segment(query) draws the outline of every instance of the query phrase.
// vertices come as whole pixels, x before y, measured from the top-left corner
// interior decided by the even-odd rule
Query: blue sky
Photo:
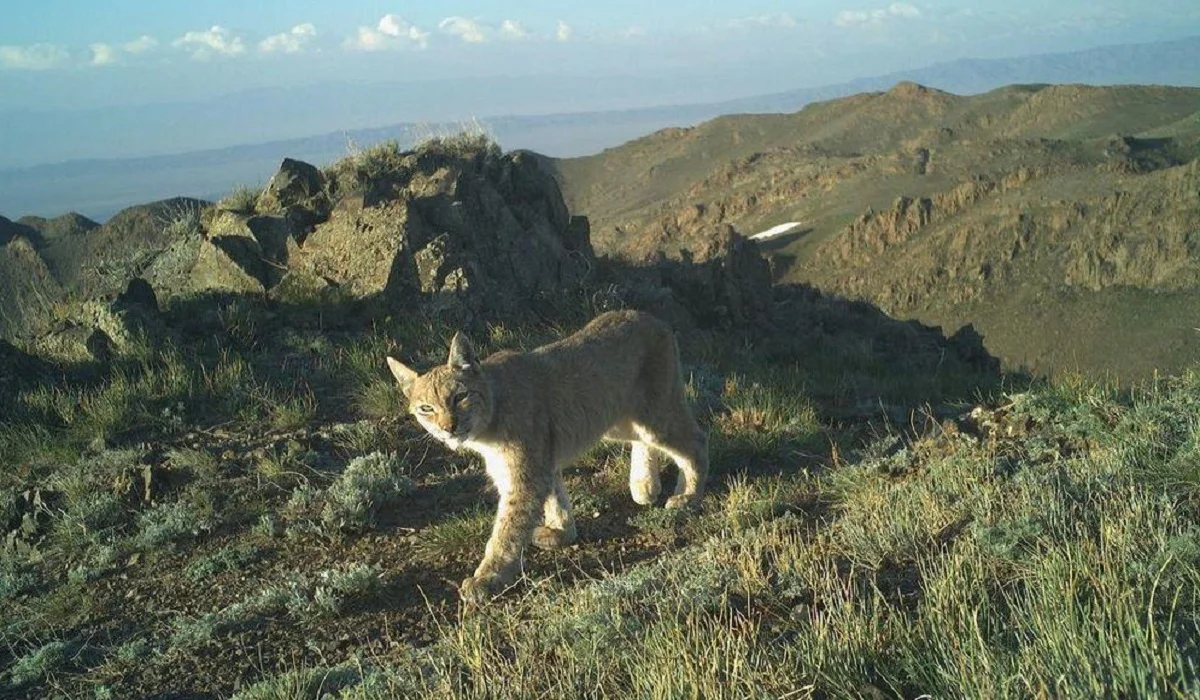
[[[476,115],[570,111],[714,100],[832,83],[968,57],[986,58],[1073,50],[1107,44],[1152,41],[1200,34],[1200,3],[1193,0],[1006,0],[851,0],[707,2],[672,0],[410,2],[399,0],[0,0],[0,126],[11,127],[5,115],[24,114],[25,123],[36,123],[42,114],[194,102],[336,83],[422,84],[394,120],[449,119],[464,110]],[[547,86],[535,100],[505,94],[511,88],[478,81],[497,76]],[[114,129],[127,137],[138,118],[130,111]],[[460,92],[467,88],[479,99],[475,109]]]
[[[1079,48],[1117,40],[1140,41],[1200,33],[1200,4],[1190,0],[1147,1],[1013,0],[1003,3],[962,0],[885,0],[788,2],[757,0],[729,3],[670,0],[608,0],[604,2],[492,1],[430,3],[380,0],[207,0],[108,0],[84,3],[77,0],[6,0],[0,29],[0,78],[35,72],[48,89],[0,95],[0,106],[54,102],[52,89],[61,88],[63,97],[89,104],[182,99],[163,77],[182,76],[196,96],[267,85],[376,75],[388,80],[554,72],[588,75],[681,70],[701,75],[750,60],[768,59],[766,68],[794,67],[796,82],[811,84],[830,71],[859,74],[894,63],[921,64],[967,56],[979,57]]]

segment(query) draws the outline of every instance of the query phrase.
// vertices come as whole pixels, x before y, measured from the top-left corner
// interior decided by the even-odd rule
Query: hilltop
[[[1025,379],[1003,375],[975,337],[890,319],[868,304],[850,303],[806,286],[772,285],[767,261],[731,230],[718,231],[691,260],[634,265],[594,255],[587,220],[571,214],[542,159],[469,134],[404,149],[386,143],[322,169],[289,158],[262,191],[241,189],[215,203],[180,198],[129,208],[100,227],[80,217],[4,223],[6,339],[0,343],[0,692],[15,697],[93,694],[101,697],[315,695],[287,688],[294,671],[361,661],[404,674],[407,662],[451,639],[459,604],[455,585],[477,558],[495,501],[476,459],[432,444],[412,421],[382,359],[395,354],[423,368],[445,361],[446,342],[455,331],[469,332],[482,352],[528,349],[562,336],[608,308],[652,310],[676,329],[695,411],[710,429],[714,470],[711,505],[692,519],[661,508],[639,509],[627,496],[624,453],[612,444],[591,450],[568,473],[583,540],[561,555],[530,553],[527,573],[572,588],[623,570],[637,578],[656,557],[721,540],[729,502],[758,494],[738,484],[751,477],[780,498],[747,511],[753,520],[806,513],[809,477],[895,425],[957,417],[972,402]],[[314,669],[335,687],[405,698],[424,673],[396,683]]]
[[[1200,537],[1197,532],[1200,378],[1190,371],[1131,393],[1078,381],[1052,385],[1002,371],[970,326],[952,334],[804,284],[776,281],[760,247],[721,223],[688,234],[689,254],[634,262],[595,254],[588,219],[571,212],[545,159],[468,134],[404,149],[386,143],[322,169],[289,158],[263,190],[240,189],[216,203],[180,198],[131,208],[101,226],[80,217],[0,221],[6,325],[0,356],[0,690],[6,697],[415,698],[737,697],[807,693],[812,697],[1177,697],[1197,694]],[[601,443],[565,470],[581,540],[561,552],[530,551],[516,587],[482,608],[461,605],[455,586],[477,562],[496,505],[479,460],[433,443],[410,419],[382,359],[392,354],[423,368],[445,362],[448,338],[465,330],[483,352],[532,349],[615,307],[650,310],[674,326],[693,410],[708,431],[712,471],[705,500],[694,512],[636,506],[628,496],[628,449]],[[903,85],[898,91],[942,103],[954,98]]]
[[[971,323],[1005,364],[1041,372],[1080,372],[1132,380],[1185,367],[1200,358],[1192,319],[1200,312],[1200,173],[1200,90],[1149,86],[1016,85],[973,96],[960,96],[904,81],[887,90],[813,104],[793,114],[726,116],[692,128],[664,130],[593,156],[551,161],[572,211],[590,218],[596,250],[635,259],[701,247],[713,226],[732,226],[746,236],[786,222],[800,223],[792,232],[762,243],[778,283],[807,283],[826,291],[873,303],[891,315],[954,329]]]

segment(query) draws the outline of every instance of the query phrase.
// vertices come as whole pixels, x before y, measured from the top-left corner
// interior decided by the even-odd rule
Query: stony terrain
[[[588,219],[571,212],[546,161],[464,134],[404,151],[385,143],[322,169],[288,159],[263,191],[239,190],[221,201],[170,200],[128,210],[101,226],[78,217],[3,223],[0,257],[7,300],[0,361],[0,696],[22,698],[312,698],[941,697],[1179,697],[1199,693],[1200,538],[1196,535],[1200,383],[1191,371],[1130,392],[1075,379],[1051,384],[1003,369],[972,325],[950,333],[802,283],[780,281],[781,265],[722,221],[698,226],[687,253],[633,260],[596,255]],[[628,455],[615,445],[599,445],[566,471],[582,540],[563,552],[530,552],[522,580],[489,606],[461,606],[455,587],[477,562],[496,500],[475,457],[448,452],[413,425],[381,359],[391,353],[424,368],[445,360],[447,338],[458,329],[472,334],[482,351],[534,348],[613,308],[650,309],[676,328],[692,407],[709,431],[713,470],[704,504],[689,513],[633,505],[625,485]],[[912,203],[895,220],[922,219],[923,204]],[[853,224],[866,235],[882,224],[865,216]]]
[[[642,259],[653,253],[700,247],[714,226],[730,225],[747,236],[788,221],[802,224],[792,233],[764,244],[779,282],[799,282],[872,303],[898,318],[914,318],[952,330],[970,322],[983,334],[987,347],[1012,367],[1137,379],[1184,367],[1200,358],[1191,319],[1200,309],[1200,170],[1200,90],[1160,87],[1015,86],[964,98],[906,82],[889,90],[812,105],[795,114],[722,117],[694,128],[662,131],[595,156],[553,162],[572,211],[589,216],[597,251]]]

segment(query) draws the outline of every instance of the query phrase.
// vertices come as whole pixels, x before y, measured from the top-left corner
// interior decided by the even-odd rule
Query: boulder
[[[177,291],[187,294],[206,292],[225,292],[255,294],[265,293],[264,276],[261,254],[252,240],[233,236],[214,239],[206,239],[201,242],[194,264],[189,271],[183,287]]]
[[[500,155],[492,149],[473,151],[416,151],[399,155],[389,196],[381,196],[379,188],[346,196],[334,207],[328,220],[318,224],[289,257],[290,276],[300,270],[307,274],[305,289],[318,279],[355,298],[376,298],[437,314],[450,313],[467,320],[528,315],[538,303],[554,303],[564,290],[578,289],[595,263],[585,217],[570,217],[555,180],[527,153]]]
[[[132,300],[145,292],[138,289],[147,283],[142,282],[113,301],[94,300],[64,304],[61,308],[59,317],[52,329],[33,340],[33,348],[40,357],[67,363],[107,362],[119,355],[139,350],[146,341],[153,343],[164,331],[156,309]]]
[[[331,208],[326,179],[322,171],[310,164],[286,157],[258,198],[255,209],[259,213],[285,217],[301,229],[307,229],[327,218]]]
[[[416,291],[417,285],[412,256],[414,246],[424,244],[427,233],[410,220],[409,206],[403,201],[391,201],[375,207],[339,207],[327,222],[318,225],[307,238],[291,263],[288,277],[306,276],[309,280],[320,279],[335,284],[354,297],[382,296],[394,299],[405,298]],[[292,286],[290,282],[282,294],[290,293]]]
[[[136,277],[131,280],[124,291],[114,300],[114,306],[119,310],[137,310],[147,313],[156,314],[160,310],[156,294],[150,284],[144,278]]]

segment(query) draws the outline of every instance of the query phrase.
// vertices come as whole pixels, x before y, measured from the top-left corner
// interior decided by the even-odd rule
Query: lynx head
[[[426,431],[455,450],[475,437],[491,423],[493,403],[492,386],[483,375],[470,341],[461,333],[456,333],[451,343],[447,363],[432,369],[424,374],[419,374],[392,357],[387,358],[388,365],[409,402],[409,410]]]

